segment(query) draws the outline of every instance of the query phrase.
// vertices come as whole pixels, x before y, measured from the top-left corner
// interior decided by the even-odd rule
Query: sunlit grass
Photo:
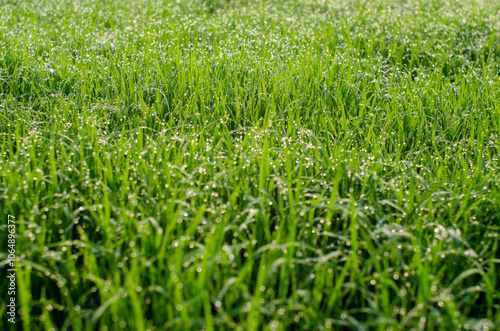
[[[0,157],[1,260],[6,260],[7,214],[17,217],[18,326],[27,330],[202,329],[211,330],[366,329],[489,330],[500,328],[499,240],[500,220],[500,6],[492,1],[297,1],[89,1],[4,1],[0,7]],[[2,303],[0,329],[12,328]],[[1,277],[2,290],[8,280]]]

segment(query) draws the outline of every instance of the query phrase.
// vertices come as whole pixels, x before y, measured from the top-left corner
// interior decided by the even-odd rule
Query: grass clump
[[[500,197],[500,100],[499,5],[471,1],[209,1],[32,1],[4,2],[0,14],[0,210],[17,218],[17,247],[18,325],[27,330],[75,329],[274,329],[500,329],[498,268],[500,261],[499,239]],[[7,225],[0,226],[1,244],[6,248]],[[3,304],[0,328],[9,328]]]

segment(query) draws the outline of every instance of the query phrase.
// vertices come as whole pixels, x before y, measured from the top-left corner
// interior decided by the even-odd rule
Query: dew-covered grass
[[[1,277],[0,329],[49,330],[199,330],[326,330],[330,329],[377,330],[491,330],[500,328],[500,159],[500,4],[494,1],[450,0],[271,1],[217,0],[174,1],[3,0],[0,9],[0,233],[2,269],[7,269],[7,214],[17,217],[17,324],[6,322],[7,278]]]

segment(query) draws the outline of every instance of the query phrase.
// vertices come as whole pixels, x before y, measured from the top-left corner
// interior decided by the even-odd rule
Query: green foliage
[[[3,213],[0,228],[1,261],[6,260],[7,213],[17,217],[18,328],[26,330],[203,329],[277,330],[298,329],[437,329],[500,329],[499,297],[500,141],[500,6],[493,2],[424,0],[288,1],[103,1],[35,0],[2,2],[0,16],[0,209]],[[10,328],[2,295],[0,329]],[[0,278],[1,287],[6,289],[7,278]]]

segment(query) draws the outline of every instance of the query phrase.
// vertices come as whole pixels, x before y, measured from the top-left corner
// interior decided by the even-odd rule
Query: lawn
[[[342,330],[500,330],[500,3],[495,1],[455,0],[192,0],[188,1],[134,0],[0,0],[0,289],[0,330]],[[15,270],[15,296],[7,293],[12,265]],[[15,298],[15,317],[10,322],[6,303]],[[8,250],[15,250],[15,260],[10,268]]]

